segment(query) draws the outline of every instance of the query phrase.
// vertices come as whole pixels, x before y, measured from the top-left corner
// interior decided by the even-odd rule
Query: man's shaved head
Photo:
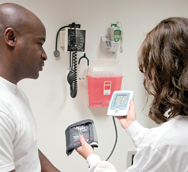
[[[43,25],[42,23],[35,14],[23,7],[17,4],[10,3],[0,4],[0,33],[2,33],[4,32],[6,28],[12,28],[19,34],[21,34],[29,29],[28,27],[33,25],[34,22],[39,22]]]

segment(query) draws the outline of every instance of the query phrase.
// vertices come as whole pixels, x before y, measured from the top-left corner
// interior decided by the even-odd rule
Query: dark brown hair
[[[166,122],[169,118],[174,117],[178,115],[188,116],[188,18],[181,18],[175,17],[173,18],[169,18],[162,21],[152,30],[148,33],[140,48],[138,60],[139,62],[139,68],[144,74],[144,86],[148,94],[153,96],[154,98],[150,107],[149,113],[149,117],[157,123],[161,123]],[[168,113],[169,117],[167,117],[163,114],[168,110],[170,111]]]

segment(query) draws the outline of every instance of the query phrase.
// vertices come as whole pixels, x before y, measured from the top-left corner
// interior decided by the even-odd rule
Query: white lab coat
[[[137,122],[135,122],[125,130],[129,134],[137,148],[137,152],[134,158],[134,162],[132,166],[125,171],[128,172],[188,172],[188,116],[178,116],[173,118],[159,126],[151,129],[147,129],[143,127]],[[99,160],[101,159],[96,155],[91,155],[86,159],[90,167],[88,171],[91,172],[117,172],[114,166],[108,162]]]

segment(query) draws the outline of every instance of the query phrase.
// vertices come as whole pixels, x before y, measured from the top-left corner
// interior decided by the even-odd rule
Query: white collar
[[[14,93],[18,92],[17,91],[17,85],[12,83],[5,79],[1,77],[0,78],[0,85],[7,89],[8,90]]]

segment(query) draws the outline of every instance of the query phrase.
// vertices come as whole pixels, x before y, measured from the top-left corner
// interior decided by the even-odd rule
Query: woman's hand
[[[86,159],[87,159],[88,156],[92,154],[96,154],[95,153],[93,149],[85,140],[83,136],[80,136],[80,141],[82,146],[78,147],[76,150],[80,155]]]
[[[134,103],[132,99],[130,101],[130,106],[128,111],[127,116],[115,117],[118,119],[119,119],[121,126],[125,129],[127,129],[132,123],[136,121],[136,115]]]

